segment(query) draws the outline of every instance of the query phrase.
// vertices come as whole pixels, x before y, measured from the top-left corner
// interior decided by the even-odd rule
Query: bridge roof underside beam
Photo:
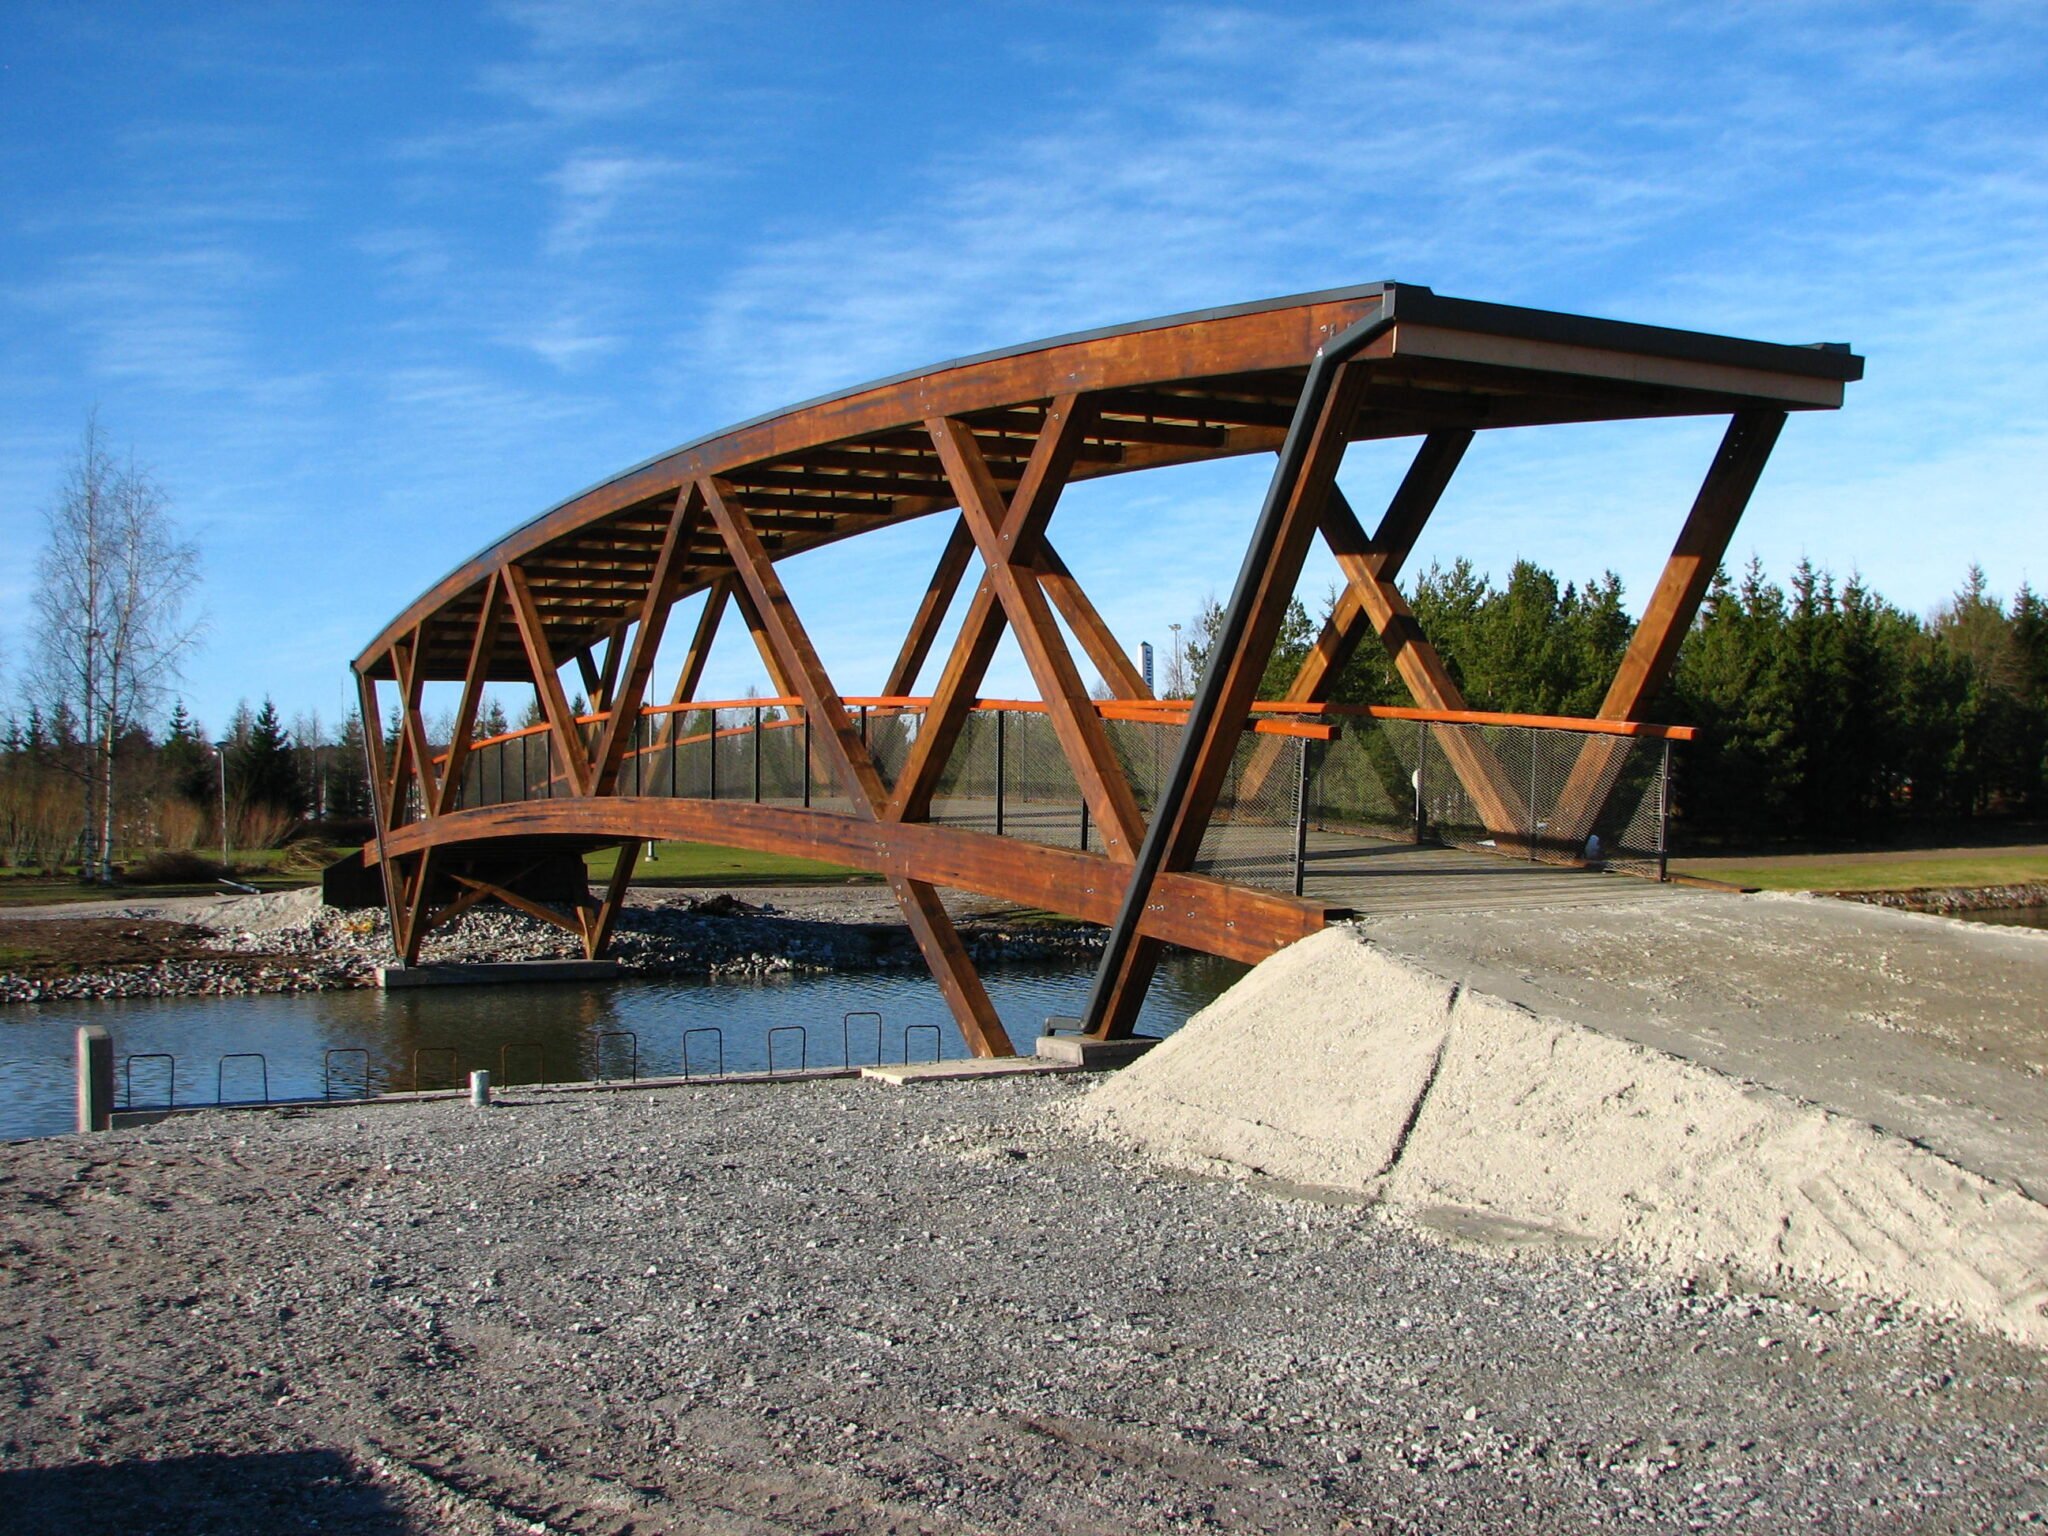
[[[396,618],[356,660],[364,678],[392,680],[405,660],[409,682],[469,680],[480,631],[488,645],[483,682],[529,683],[533,670],[518,624],[480,624],[497,572],[516,564],[552,657],[585,654],[641,616],[680,494],[707,476],[725,485],[773,560],[959,504],[926,422],[943,418],[965,423],[1003,494],[1014,492],[1055,397],[1082,395],[1091,410],[1068,480],[1278,450],[1318,346],[1384,306],[1394,321],[1354,362],[1365,375],[1344,432],[1349,441],[1549,423],[1836,408],[1863,365],[1845,346],[1772,344],[1447,298],[1415,285],[1377,284],[1120,326],[965,359],[804,403],[682,446],[567,500],[453,570]],[[731,555],[713,527],[686,528],[667,568],[672,602],[731,577]]]

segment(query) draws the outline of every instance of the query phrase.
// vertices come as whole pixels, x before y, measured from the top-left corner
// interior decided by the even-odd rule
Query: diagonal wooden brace
[[[1786,421],[1785,411],[1744,410],[1733,417],[1597,715],[1604,720],[1641,721],[1668,678],[1682,644]],[[1630,743],[1624,738],[1587,735],[1559,796],[1545,843],[1563,858],[1579,857],[1611,791]]]
[[[813,745],[851,799],[856,817],[873,823],[884,816],[888,798],[867,747],[828,676],[752,524],[727,487],[712,478],[700,482],[707,507],[732,558],[739,587],[759,618],[762,632],[802,701],[812,725]],[[1009,1037],[932,885],[902,878],[891,882],[907,921],[971,1049],[979,1056],[1007,1056],[1016,1053]]]
[[[1081,435],[1082,402],[1070,395],[1052,402],[1044,430],[1059,448],[1059,458],[1034,480],[1029,470],[1012,498],[1004,498],[969,425],[961,420],[938,418],[926,423],[986,565],[988,579],[1025,656],[1060,744],[1100,830],[1108,856],[1126,862],[1134,860],[1144,820],[1084,683],[1059,632],[1034,562],[1043,531]]]

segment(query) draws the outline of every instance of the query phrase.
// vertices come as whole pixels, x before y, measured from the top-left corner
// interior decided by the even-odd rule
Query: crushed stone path
[[[912,1090],[855,1082],[713,1087],[521,1101],[192,1117],[141,1130],[0,1147],[0,1352],[13,1393],[0,1432],[0,1481],[14,1530],[74,1531],[82,1489],[131,1529],[271,1532],[296,1468],[329,1531],[1047,1533],[1191,1531],[1997,1530],[2048,1515],[2048,1363],[2041,1355],[1868,1306],[1661,1282],[1567,1247],[1517,1259],[1390,1226],[1369,1209],[1271,1185],[1159,1173],[1064,1128],[1076,1081],[1007,1080]]]

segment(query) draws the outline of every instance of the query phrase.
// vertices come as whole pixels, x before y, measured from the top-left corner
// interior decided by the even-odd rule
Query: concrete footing
[[[496,985],[541,982],[588,982],[617,980],[622,973],[618,961],[606,959],[596,960],[561,959],[490,963],[469,963],[379,967],[376,973],[378,986],[386,990],[439,986]]]
[[[862,1078],[887,1082],[900,1086],[923,1082],[1030,1075],[1062,1074],[1080,1070],[1077,1063],[1048,1060],[1041,1056],[968,1058],[934,1062],[871,1065],[860,1068]]]
[[[1052,1034],[1038,1038],[1035,1048],[1036,1057],[1072,1068],[1087,1070],[1107,1070],[1127,1065],[1159,1043],[1158,1037],[1138,1036],[1112,1040],[1102,1040],[1076,1034]]]

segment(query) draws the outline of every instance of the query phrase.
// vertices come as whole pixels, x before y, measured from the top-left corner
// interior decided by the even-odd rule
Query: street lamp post
[[[229,861],[229,839],[225,766],[227,750],[231,742],[227,738],[216,743],[219,780],[221,847],[222,856],[221,861],[224,873],[232,873]]]

